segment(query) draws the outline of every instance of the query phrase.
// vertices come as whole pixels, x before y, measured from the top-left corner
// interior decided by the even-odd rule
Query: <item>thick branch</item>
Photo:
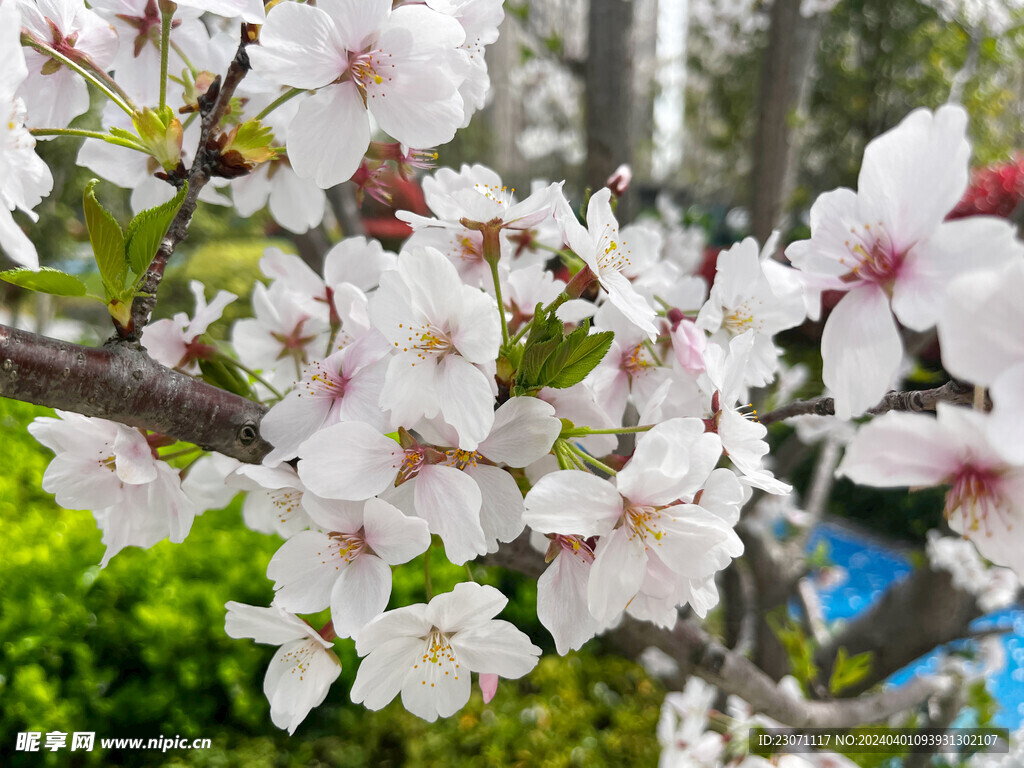
[[[0,325],[0,396],[106,419],[164,434],[251,463],[259,463],[272,447],[259,436],[259,424],[266,411],[264,406],[166,368],[155,362],[137,345],[110,343],[101,348],[91,348],[60,341]]]
[[[856,698],[826,702],[805,700],[788,692],[745,657],[730,650],[709,635],[693,621],[681,619],[671,631],[626,617],[618,627],[602,638],[620,653],[635,659],[648,647],[654,646],[667,653],[681,665],[679,678],[670,682],[681,686],[684,677],[694,674],[727,692],[740,696],[756,710],[786,725],[797,727],[833,727],[840,728],[881,721],[917,705],[933,696],[946,696],[956,683],[951,677],[920,677],[899,688]],[[485,558],[484,563],[513,569],[532,577],[538,577],[545,568],[542,556],[530,547],[527,533]]]
[[[954,404],[969,405],[973,402],[974,387],[963,382],[952,380],[935,389],[899,392],[891,391],[875,406],[866,412],[875,416],[893,410],[914,412],[935,411],[937,402],[946,402]],[[766,425],[797,416],[804,415],[815,415],[826,416],[835,414],[833,397],[823,396],[808,400],[796,401],[759,416],[759,421]]]
[[[156,293],[161,281],[168,261],[177,247],[187,236],[190,223],[197,206],[199,194],[211,177],[209,141],[228,108],[235,89],[250,68],[246,47],[249,42],[246,32],[248,25],[242,25],[242,39],[226,74],[217,91],[216,100],[203,111],[200,135],[194,160],[187,176],[189,187],[182,205],[169,227],[167,232],[144,277],[139,291],[144,294],[135,299],[132,309],[132,318],[128,328],[122,328],[114,324],[120,337],[126,341],[138,341],[156,305]]]
[[[969,623],[982,614],[974,596],[954,586],[949,571],[924,566],[890,587],[876,605],[847,624],[817,650],[815,661],[821,669],[823,679],[828,679],[838,649],[844,646],[850,656],[869,650],[873,655],[871,672],[846,692],[855,694],[872,686],[939,645],[965,636],[969,631]]]

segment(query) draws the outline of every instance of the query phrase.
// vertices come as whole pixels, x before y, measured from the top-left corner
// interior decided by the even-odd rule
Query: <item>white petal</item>
[[[315,89],[333,82],[348,66],[345,47],[331,18],[321,9],[294,3],[281,3],[272,8],[260,31],[260,45],[251,47],[248,53],[255,72],[271,82],[306,89]]]
[[[330,605],[332,588],[341,574],[349,566],[339,554],[337,544],[325,534],[314,531],[302,531],[286,541],[271,558],[267,570],[267,577],[275,582],[274,586],[275,592],[274,604],[294,613],[312,613],[322,610]]]
[[[446,556],[453,564],[460,565],[488,551],[480,520],[481,494],[478,486],[468,475],[456,469],[439,465],[430,465],[422,468],[415,480],[415,506],[417,515],[426,520],[431,532],[440,536],[444,544]]]
[[[407,562],[426,551],[430,544],[430,533],[426,521],[420,518],[408,517],[391,504],[379,499],[371,499],[366,502],[364,514],[365,539],[369,547],[385,562],[391,565],[397,565]]]
[[[542,533],[576,534],[585,537],[610,533],[612,528],[622,515],[622,500],[615,486],[610,483],[587,472],[576,470],[565,470],[552,473],[541,478],[528,493],[525,499],[524,522],[536,531]]]
[[[473,450],[489,435],[494,419],[494,398],[486,376],[476,367],[461,357],[449,354],[437,367],[436,385],[443,419],[458,432],[460,449]]]
[[[381,646],[399,637],[410,637],[419,640],[428,635],[433,624],[427,615],[427,604],[414,604],[389,611],[377,617],[364,627],[356,639],[356,650],[361,657],[376,651]]]
[[[987,435],[992,445],[1008,462],[1019,465],[1024,465],[1024,442],[1021,438],[1024,433],[1024,397],[1024,364],[1018,364],[1009,369],[993,382],[990,391],[993,407],[988,423]]]
[[[493,620],[480,627],[474,627],[457,633],[451,637],[450,642],[461,665],[470,670],[482,673],[492,673],[508,679],[516,679],[528,673],[536,666],[541,649],[531,643],[527,635],[507,621]]]
[[[390,567],[378,557],[365,553],[360,555],[347,567],[341,570],[330,597],[331,613],[335,630],[340,637],[355,637],[365,625],[385,610],[391,593],[392,576]]]
[[[307,488],[322,497],[354,500],[367,499],[381,492],[393,482],[403,457],[403,452],[397,443],[369,426],[358,422],[343,422],[322,430],[299,446],[298,474]]]
[[[609,624],[623,611],[642,585],[646,569],[646,558],[643,539],[630,533],[626,526],[622,526],[599,540],[588,584],[588,608],[597,621],[603,625]]]
[[[494,412],[494,421],[489,435],[478,447],[479,452],[491,460],[514,467],[524,467],[538,460],[550,451],[553,443],[561,431],[561,422],[555,415],[554,407],[540,399],[531,397],[511,397]]]
[[[959,446],[950,440],[950,435],[935,418],[921,414],[911,414],[890,412],[874,419],[862,427],[847,447],[845,455],[836,473],[848,477],[857,483],[879,487],[926,486],[940,483],[958,464]]]
[[[490,552],[496,550],[495,540],[502,542],[511,542],[523,531],[525,525],[522,518],[523,508],[523,497],[516,482],[508,472],[502,469],[487,465],[480,464],[468,467],[464,470],[479,486],[482,497],[480,520]]]
[[[314,707],[323,702],[331,685],[341,672],[341,666],[333,652],[326,649],[313,640],[302,640],[286,644],[279,648],[270,662],[264,682],[264,691],[271,705],[271,713],[274,723],[292,733]]]
[[[480,585],[473,582],[463,582],[456,585],[452,591],[436,596],[429,605],[427,615],[433,626],[449,633],[483,625],[492,619],[507,605],[508,600],[503,593],[494,587],[487,585]]]
[[[878,402],[891,386],[902,357],[902,344],[884,292],[876,285],[863,285],[849,292],[834,309],[826,322],[822,337],[823,381],[834,394],[836,417],[848,419],[861,413]]]
[[[434,722],[438,716],[449,717],[460,709],[468,702],[471,690],[471,672],[464,666],[458,666],[457,660],[453,662],[443,658],[440,663],[421,663],[405,680],[402,690],[402,703],[408,711],[429,722]],[[421,644],[423,654],[427,653],[426,643]]]
[[[230,601],[226,603],[227,613],[225,623],[225,630],[228,636],[235,638],[251,638],[260,643],[279,645],[301,638],[309,636],[311,629],[308,624],[280,607],[259,607]]]
[[[1016,238],[1016,229],[1005,220],[992,217],[977,216],[943,223],[935,230],[934,234],[919,243],[908,253],[893,287],[892,302],[893,311],[903,324],[915,330],[922,331],[934,325],[942,312],[945,298],[955,278],[970,271],[1002,268],[1024,257],[1024,246]]]
[[[422,654],[424,642],[420,637],[397,637],[374,648],[373,652],[361,661],[351,692],[351,698],[354,703],[362,703],[367,709],[378,710],[390,703],[402,688],[406,679],[413,671],[413,666]]]
[[[537,617],[554,638],[557,652],[563,656],[571,650],[577,650],[596,633],[599,626],[587,608],[587,586],[591,565],[569,551],[562,551],[539,578],[537,584]]]
[[[352,82],[346,82],[321,89],[301,103],[288,131],[287,148],[289,160],[296,173],[303,178],[312,178],[323,190],[350,179],[358,168],[370,140],[369,122],[357,88]]]

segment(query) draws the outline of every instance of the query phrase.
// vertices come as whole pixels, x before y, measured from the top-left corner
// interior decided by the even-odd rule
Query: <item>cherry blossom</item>
[[[105,566],[113,556],[126,546],[149,547],[166,537],[176,543],[182,542],[189,532],[196,512],[194,504],[181,489],[179,474],[165,462],[158,460],[141,431],[108,421],[57,411],[59,418],[39,417],[29,427],[29,432],[42,444],[54,451],[56,455],[43,475],[43,489],[54,494],[58,504],[71,509],[93,509],[107,549],[100,566]]]
[[[242,510],[243,520],[247,527],[258,532],[273,534],[288,538],[314,525],[304,505],[311,496],[296,472],[290,465],[284,464],[276,467],[253,465],[241,465],[227,480],[228,485],[248,491]]]
[[[300,176],[313,178],[324,189],[351,178],[370,142],[369,110],[380,127],[400,142],[414,147],[432,147],[450,140],[466,115],[458,88],[464,78],[464,31],[456,19],[421,5],[402,6],[392,11],[391,0],[330,0],[314,7],[295,3],[280,3],[269,12],[260,34],[260,46],[248,50],[255,72],[273,83],[318,91],[303,101],[289,127],[287,146],[290,163]]]
[[[471,689],[470,673],[494,674],[511,679],[522,677],[535,667],[540,651],[525,635],[511,624],[494,618],[507,605],[508,599],[495,588],[469,582],[456,585],[452,592],[436,596],[427,604],[410,605],[384,613],[365,627],[356,638],[356,650],[363,659],[351,691],[352,701],[378,711],[401,693],[403,704],[408,711],[429,722],[452,715],[467,703]]]
[[[380,287],[369,306],[372,322],[395,348],[395,354],[390,361],[380,399],[381,407],[390,409],[395,423],[413,426],[421,418],[439,415],[459,433],[459,448],[473,451],[490,430],[494,418],[492,381],[474,364],[487,364],[495,360],[501,339],[497,306],[491,297],[462,283],[453,265],[434,248],[414,252],[407,251],[400,254],[397,269],[382,274]]]
[[[982,555],[997,564],[1012,568],[1020,578],[1024,575],[1024,549],[1019,542],[1019,533],[1024,527],[1024,466],[1008,464],[987,438],[987,414],[938,402],[937,419],[926,415],[890,412],[865,425],[850,444],[837,472],[858,483],[880,487],[949,485],[944,512],[951,528],[972,541]]]
[[[614,620],[645,585],[645,580],[652,569],[657,573],[653,580],[663,582],[670,592],[678,578],[703,578],[722,568],[743,549],[731,526],[718,516],[694,504],[676,504],[682,498],[692,498],[708,478],[721,453],[721,442],[697,419],[672,419],[656,426],[641,439],[631,461],[615,476],[615,484],[585,472],[570,470],[553,473],[540,479],[526,496],[524,519],[533,530],[543,533],[574,534],[584,537],[599,536],[588,586],[588,604],[591,614],[604,626]]]
[[[295,535],[282,545],[270,561],[266,575],[275,582],[275,604],[294,612],[313,613],[330,606],[335,631],[339,637],[355,637],[365,624],[384,611],[391,593],[391,566],[404,563],[426,551],[430,544],[430,535],[425,520],[407,517],[392,505],[379,499],[370,499],[364,503],[325,500],[307,501],[313,520],[328,532],[306,531]]]
[[[604,188],[591,196],[587,211],[587,228],[583,227],[576,219],[575,215],[564,200],[556,215],[569,245],[591,271],[607,294],[608,300],[616,306],[629,320],[653,339],[658,334],[654,323],[655,311],[633,287],[623,273],[629,268],[632,257],[630,247],[619,234],[618,225],[610,205],[610,189]]]
[[[292,734],[312,709],[323,702],[331,685],[341,672],[341,664],[334,652],[331,643],[319,635],[309,624],[279,607],[264,608],[230,601],[226,604],[225,632],[232,638],[251,638],[260,643],[280,646],[271,660],[264,681],[263,689],[271,707],[271,718],[275,725]]]
[[[34,221],[39,218],[33,210],[52,189],[53,181],[49,168],[34,152],[35,141],[25,128],[26,111],[24,101],[15,94],[28,75],[28,70],[20,42],[21,23],[18,3],[7,2],[0,5],[0,108],[3,112],[0,122],[0,247],[15,262],[31,269],[38,269],[39,263],[35,247],[10,214],[16,209],[23,211]]]
[[[261,435],[276,447],[264,458],[264,464],[272,466],[297,455],[299,445],[321,429],[341,421],[361,421],[381,430],[388,425],[388,419],[377,403],[380,390],[383,385],[389,350],[387,343],[379,333],[366,333],[356,341],[320,361],[313,361],[305,370],[303,377],[289,393],[267,413],[260,425]]]
[[[220,319],[225,307],[239,297],[222,289],[208,305],[205,298],[205,287],[198,281],[193,280],[188,283],[196,301],[196,309],[191,319],[184,313],[176,313],[174,318],[155,321],[146,327],[141,342],[153,359],[170,368],[179,368],[193,375],[199,371],[197,360],[209,358],[215,351],[196,341],[204,334],[212,323]]]
[[[775,249],[776,236],[769,239],[759,256],[756,240],[748,238],[719,254],[717,260],[716,275],[708,300],[701,309],[696,320],[696,327],[711,333],[711,340],[724,346],[730,338],[752,331],[755,338],[746,379],[749,386],[765,386],[774,378],[779,352],[772,340],[773,335],[800,324],[805,316],[803,293],[797,285],[783,286],[772,280],[776,273],[766,265]]]
[[[834,286],[848,291],[827,320],[821,341],[824,383],[834,392],[836,415],[848,419],[875,404],[888,389],[902,359],[903,347],[892,314],[912,330],[925,330],[936,323],[951,278],[968,271],[1008,263],[1014,255],[1012,227],[1003,220],[981,217],[942,222],[967,188],[970,147],[966,137],[967,114],[960,106],[946,105],[933,113],[924,109],[915,110],[895,128],[867,144],[856,192],[843,188],[821,195],[810,209],[812,239],[791,244],[785,253],[799,269],[835,279]]]
[[[36,39],[50,46],[69,59],[80,64],[86,57],[102,70],[109,69],[118,48],[118,36],[114,29],[93,11],[86,8],[82,0],[15,0],[21,9],[21,23],[25,30]],[[89,95],[86,83],[77,73],[42,53],[29,49],[25,54],[29,72],[18,93],[24,100],[28,111],[27,126],[34,128],[66,128],[73,118],[89,110]]]

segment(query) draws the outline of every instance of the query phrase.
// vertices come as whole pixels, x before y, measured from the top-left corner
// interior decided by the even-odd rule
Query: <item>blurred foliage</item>
[[[654,732],[664,692],[635,663],[585,652],[564,657],[545,656],[535,671],[520,681],[501,681],[496,698],[486,706],[477,690],[466,708],[452,718],[430,725],[405,712],[398,701],[376,714],[347,702],[358,661],[351,640],[337,640],[336,649],[345,667],[324,705],[313,711],[292,738],[272,725],[261,681],[275,648],[224,635],[224,603],[231,600],[266,606],[273,595],[265,567],[281,541],[247,530],[240,521],[239,502],[197,518],[186,544],[162,543],[146,551],[129,547],[100,571],[101,539],[90,513],[58,509],[39,485],[50,455],[24,429],[31,419],[47,410],[0,398],[0,459],[7,471],[0,477],[0,537],[5,543],[0,565],[0,640],[0,749],[4,767],[156,765],[227,767],[334,765],[357,766],[575,766],[654,765],[659,751]],[[536,621],[534,584],[505,572],[473,568],[475,579],[499,586],[512,600],[502,617],[516,623],[549,653],[553,642]],[[17,732],[95,731],[98,745],[94,751],[13,753]],[[213,749],[188,752],[100,751],[99,738],[161,737],[212,738]],[[392,606],[424,599],[422,558],[396,571]],[[431,574],[436,591],[448,590],[467,575],[434,551]]]

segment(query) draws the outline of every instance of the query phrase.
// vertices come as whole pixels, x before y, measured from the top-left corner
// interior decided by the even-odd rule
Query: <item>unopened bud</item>
[[[621,197],[625,194],[629,187],[632,177],[631,167],[627,164],[621,164],[607,180],[606,185],[611,191],[614,196]]]

